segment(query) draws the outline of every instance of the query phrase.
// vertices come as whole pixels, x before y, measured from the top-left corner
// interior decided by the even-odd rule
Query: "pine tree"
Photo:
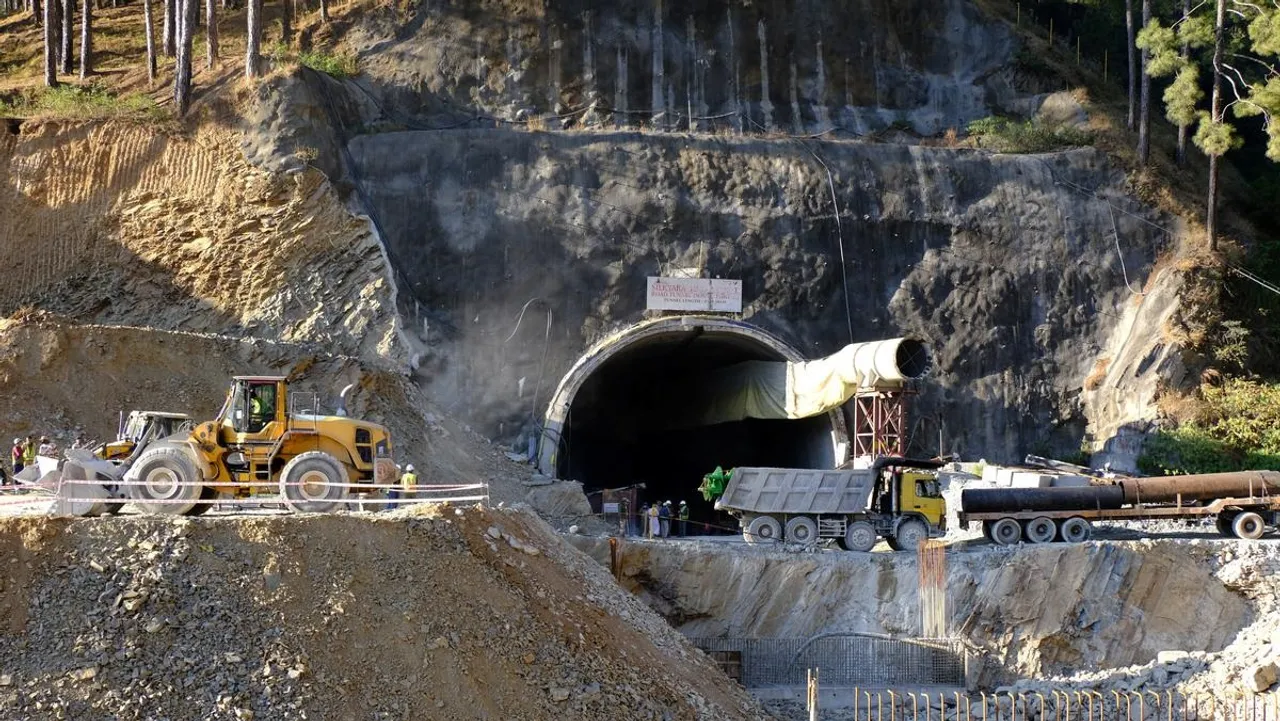
[[[163,48],[164,52],[167,57],[174,57],[176,53],[175,43],[176,29],[177,23],[176,19],[177,9],[176,4],[178,0],[163,0],[164,4],[163,29],[162,33],[163,41]]]
[[[175,108],[179,116],[185,116],[189,108],[192,89],[192,61],[193,39],[198,9],[198,0],[177,0],[178,19],[177,30],[178,37],[174,87]]]
[[[75,31],[74,16],[75,0],[62,0],[61,19],[62,19],[60,60],[61,64],[61,72],[70,75],[73,71],[73,57],[72,39]]]
[[[1212,19],[1199,4],[1175,23],[1176,30],[1153,21],[1140,34],[1139,43],[1151,51],[1152,59],[1147,72],[1153,76],[1174,75],[1173,80],[1164,94],[1167,118],[1179,126],[1196,126],[1191,141],[1209,157],[1209,183],[1206,218],[1206,236],[1211,249],[1217,249],[1219,187],[1221,158],[1228,151],[1243,144],[1234,127],[1226,118],[1226,111],[1231,108],[1237,118],[1261,116],[1268,136],[1267,157],[1280,162],[1280,124],[1273,121],[1280,113],[1280,75],[1276,61],[1280,59],[1280,7],[1259,5],[1245,0],[1215,0]],[[1199,107],[1204,96],[1199,81],[1200,63],[1206,53],[1210,58],[1212,90],[1208,112]],[[1229,22],[1248,22],[1248,47],[1226,49]]]
[[[216,65],[218,57],[218,34],[216,14],[216,0],[206,0],[206,62],[208,68],[212,68]]]
[[[260,49],[262,33],[263,0],[248,0],[247,19],[247,28],[245,74],[247,78],[257,77],[260,73]]]
[[[1150,148],[1150,107],[1151,79],[1148,70],[1150,59],[1150,52],[1144,47],[1141,53],[1141,69],[1137,151],[1139,166],[1145,166],[1149,160]],[[1142,0],[1142,11],[1143,27],[1151,23],[1151,0]]]
[[[1185,166],[1187,159],[1187,143],[1189,122],[1180,122],[1174,121],[1177,125],[1178,130],[1177,139],[1177,147],[1175,161],[1178,166]],[[1189,61],[1190,49],[1187,40],[1181,40],[1180,57],[1184,63]],[[1191,15],[1191,0],[1183,0],[1183,18]]]
[[[56,9],[59,5],[58,0],[47,0],[44,7],[44,49],[45,53],[44,62],[45,84],[49,87],[57,87],[59,83],[57,76],[57,49],[59,42],[58,29],[59,25],[56,15]]]
[[[84,81],[92,72],[92,31],[91,27],[92,17],[92,0],[82,0],[82,23],[79,78]]]
[[[148,79],[151,84],[155,82],[157,64],[155,36],[153,20],[152,5],[152,0],[142,0],[144,9],[144,32],[145,38],[147,59]]]
[[[1136,74],[1134,22],[1132,0],[1125,0],[1126,32],[1126,41],[1127,57],[1126,66],[1128,78],[1128,86],[1127,127],[1131,130],[1135,129]]]

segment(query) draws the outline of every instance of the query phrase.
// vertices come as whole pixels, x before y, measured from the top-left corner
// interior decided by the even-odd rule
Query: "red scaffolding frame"
[[[853,399],[853,421],[852,436],[854,457],[866,457],[905,456],[907,450],[906,409],[908,396],[913,395],[912,391],[904,387],[900,389],[860,391]]]

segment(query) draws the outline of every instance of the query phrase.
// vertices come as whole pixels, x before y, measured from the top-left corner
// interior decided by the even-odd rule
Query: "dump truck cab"
[[[922,520],[932,532],[928,535],[942,535],[946,529],[946,504],[941,492],[941,485],[936,473],[931,470],[921,470],[914,466],[908,468],[892,465],[886,465],[878,468],[877,490],[872,506],[884,520],[893,522],[879,529],[893,546],[895,537],[894,528],[899,520],[913,517]],[[913,465],[922,461],[912,461]]]
[[[233,379],[217,418],[197,425],[188,436],[155,444],[125,476],[134,501],[149,511],[163,513],[200,513],[214,496],[278,495],[293,510],[323,512],[342,507],[349,492],[363,492],[395,481],[390,432],[381,425],[339,415],[320,415],[317,394],[292,391],[287,378],[279,376],[238,376]]]

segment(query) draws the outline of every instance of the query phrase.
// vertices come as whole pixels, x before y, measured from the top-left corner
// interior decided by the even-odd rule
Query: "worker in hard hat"
[[[400,489],[393,489],[389,495],[393,498],[399,499],[402,498],[406,500],[413,498],[415,493],[414,488],[417,484],[417,475],[413,464],[406,464],[404,472],[399,478]],[[399,504],[394,503],[389,506],[393,508],[397,507]]]
[[[688,535],[687,527],[690,514],[690,510],[686,501],[682,500],[679,504],[677,515],[679,519],[679,535],[683,537]]]
[[[659,510],[659,514],[661,531],[660,536],[665,538],[670,536],[672,511],[671,504],[669,500],[663,503]]]
[[[649,538],[660,537],[661,531],[659,512],[659,504],[655,503],[648,509],[647,527],[648,531],[647,534]]]
[[[11,450],[11,459],[14,476],[23,470],[25,466],[24,452],[21,438],[14,438],[13,442],[13,446]]]
[[[35,464],[37,446],[33,435],[28,435],[23,446],[23,450],[24,466],[29,467]]]

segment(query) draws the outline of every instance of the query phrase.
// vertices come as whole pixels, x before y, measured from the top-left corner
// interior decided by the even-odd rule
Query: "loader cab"
[[[285,381],[284,377],[235,377],[222,416],[223,425],[239,436],[272,435],[266,432],[274,421],[284,423]]]

